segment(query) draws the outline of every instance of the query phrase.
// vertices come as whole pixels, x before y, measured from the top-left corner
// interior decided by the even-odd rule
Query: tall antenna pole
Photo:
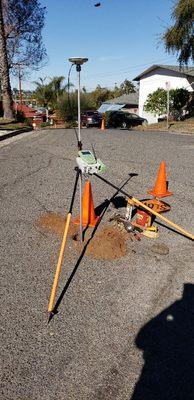
[[[82,147],[81,136],[81,115],[80,96],[80,78],[81,66],[80,64],[76,64],[76,68],[78,79],[78,145],[79,151]],[[81,244],[83,241],[83,234],[82,215],[82,174],[80,170],[79,179],[79,188],[80,196],[79,200],[80,218],[80,238]]]
[[[80,97],[80,79],[81,65],[89,60],[87,59],[89,58],[77,57],[71,57],[73,58],[69,58],[69,61],[76,65],[76,69],[78,78],[78,150],[82,150],[81,133],[81,116]],[[82,173],[80,169],[79,178],[79,185],[80,197],[79,201],[80,215],[80,241],[83,242],[83,233],[82,214]]]
[[[78,140],[79,140],[78,144],[80,147],[81,143],[81,114],[80,97],[80,77],[81,65],[79,64],[77,64],[76,67],[78,79]]]

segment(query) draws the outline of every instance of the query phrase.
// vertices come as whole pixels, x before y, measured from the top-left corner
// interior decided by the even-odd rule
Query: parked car
[[[125,112],[123,111],[114,111],[109,114],[107,123],[108,127],[117,128],[117,127],[127,129],[136,126],[148,123],[148,122],[146,119],[139,116],[137,114]]]
[[[81,114],[81,123],[82,125],[87,127],[88,129],[91,126],[100,126],[102,119],[102,118],[101,114],[97,111],[96,111],[89,110]]]

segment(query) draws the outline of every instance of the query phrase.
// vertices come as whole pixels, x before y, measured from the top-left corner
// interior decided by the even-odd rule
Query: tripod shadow
[[[100,216],[106,207],[108,202],[113,205],[115,209],[123,208],[127,206],[127,201],[124,196],[117,196],[109,200],[107,199],[95,208],[95,214],[98,216]]]
[[[183,297],[174,303],[150,321],[141,329],[136,338],[136,344],[138,348],[142,350],[145,363],[140,377],[133,394],[131,400],[185,400],[194,399],[194,284],[184,284]]]

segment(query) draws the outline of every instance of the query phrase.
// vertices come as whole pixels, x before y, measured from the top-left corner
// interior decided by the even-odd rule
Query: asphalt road
[[[98,260],[84,256],[63,298],[56,316],[48,325],[47,307],[61,238],[53,233],[45,233],[36,226],[36,220],[47,212],[67,213],[73,188],[76,147],[73,130],[50,130],[23,134],[19,137],[0,143],[0,161],[1,165],[0,184],[0,202],[1,292],[0,353],[1,361],[0,376],[2,400],[150,400],[194,399],[194,242],[160,225],[160,237],[155,241],[145,238],[135,244],[129,243],[129,252],[125,257],[112,261]],[[104,132],[94,129],[83,129],[82,133],[84,148],[90,148],[93,142],[97,154],[108,167],[104,177],[119,185],[131,172],[139,174],[124,187],[126,191],[138,198],[146,198],[148,189],[153,187],[160,162],[166,160],[169,186],[174,195],[166,199],[172,207],[168,217],[194,234],[194,182],[193,178],[194,162],[194,135],[180,135],[164,133],[110,130]],[[92,176],[92,185],[94,200],[96,206],[112,195],[114,190]],[[76,263],[76,255],[72,246],[71,258],[65,259],[58,292],[60,294]],[[152,247],[155,243],[165,245],[169,250],[168,254],[158,254]],[[113,209],[103,217],[105,222]],[[75,214],[78,208],[78,198],[75,205]]]

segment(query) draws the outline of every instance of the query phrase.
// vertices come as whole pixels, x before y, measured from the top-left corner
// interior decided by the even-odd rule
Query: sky
[[[31,72],[23,84],[23,89],[34,89],[35,87],[32,82],[40,77],[47,77],[47,81],[54,76],[64,76],[67,84],[67,78],[70,65],[68,57],[80,56],[89,58],[87,63],[83,65],[81,75],[81,85],[86,87],[88,91],[93,90],[98,84],[111,88],[127,79],[131,80],[143,71],[153,64],[163,64],[178,65],[176,57],[166,53],[160,37],[167,27],[172,23],[171,16],[174,0],[101,0],[101,7],[95,8],[94,4],[98,1],[92,0],[40,0],[41,4],[47,8],[43,38],[48,54],[48,63],[44,68],[36,72]],[[71,75],[71,82],[76,84],[76,74],[74,70]],[[12,86],[18,87],[18,82],[12,79]]]

